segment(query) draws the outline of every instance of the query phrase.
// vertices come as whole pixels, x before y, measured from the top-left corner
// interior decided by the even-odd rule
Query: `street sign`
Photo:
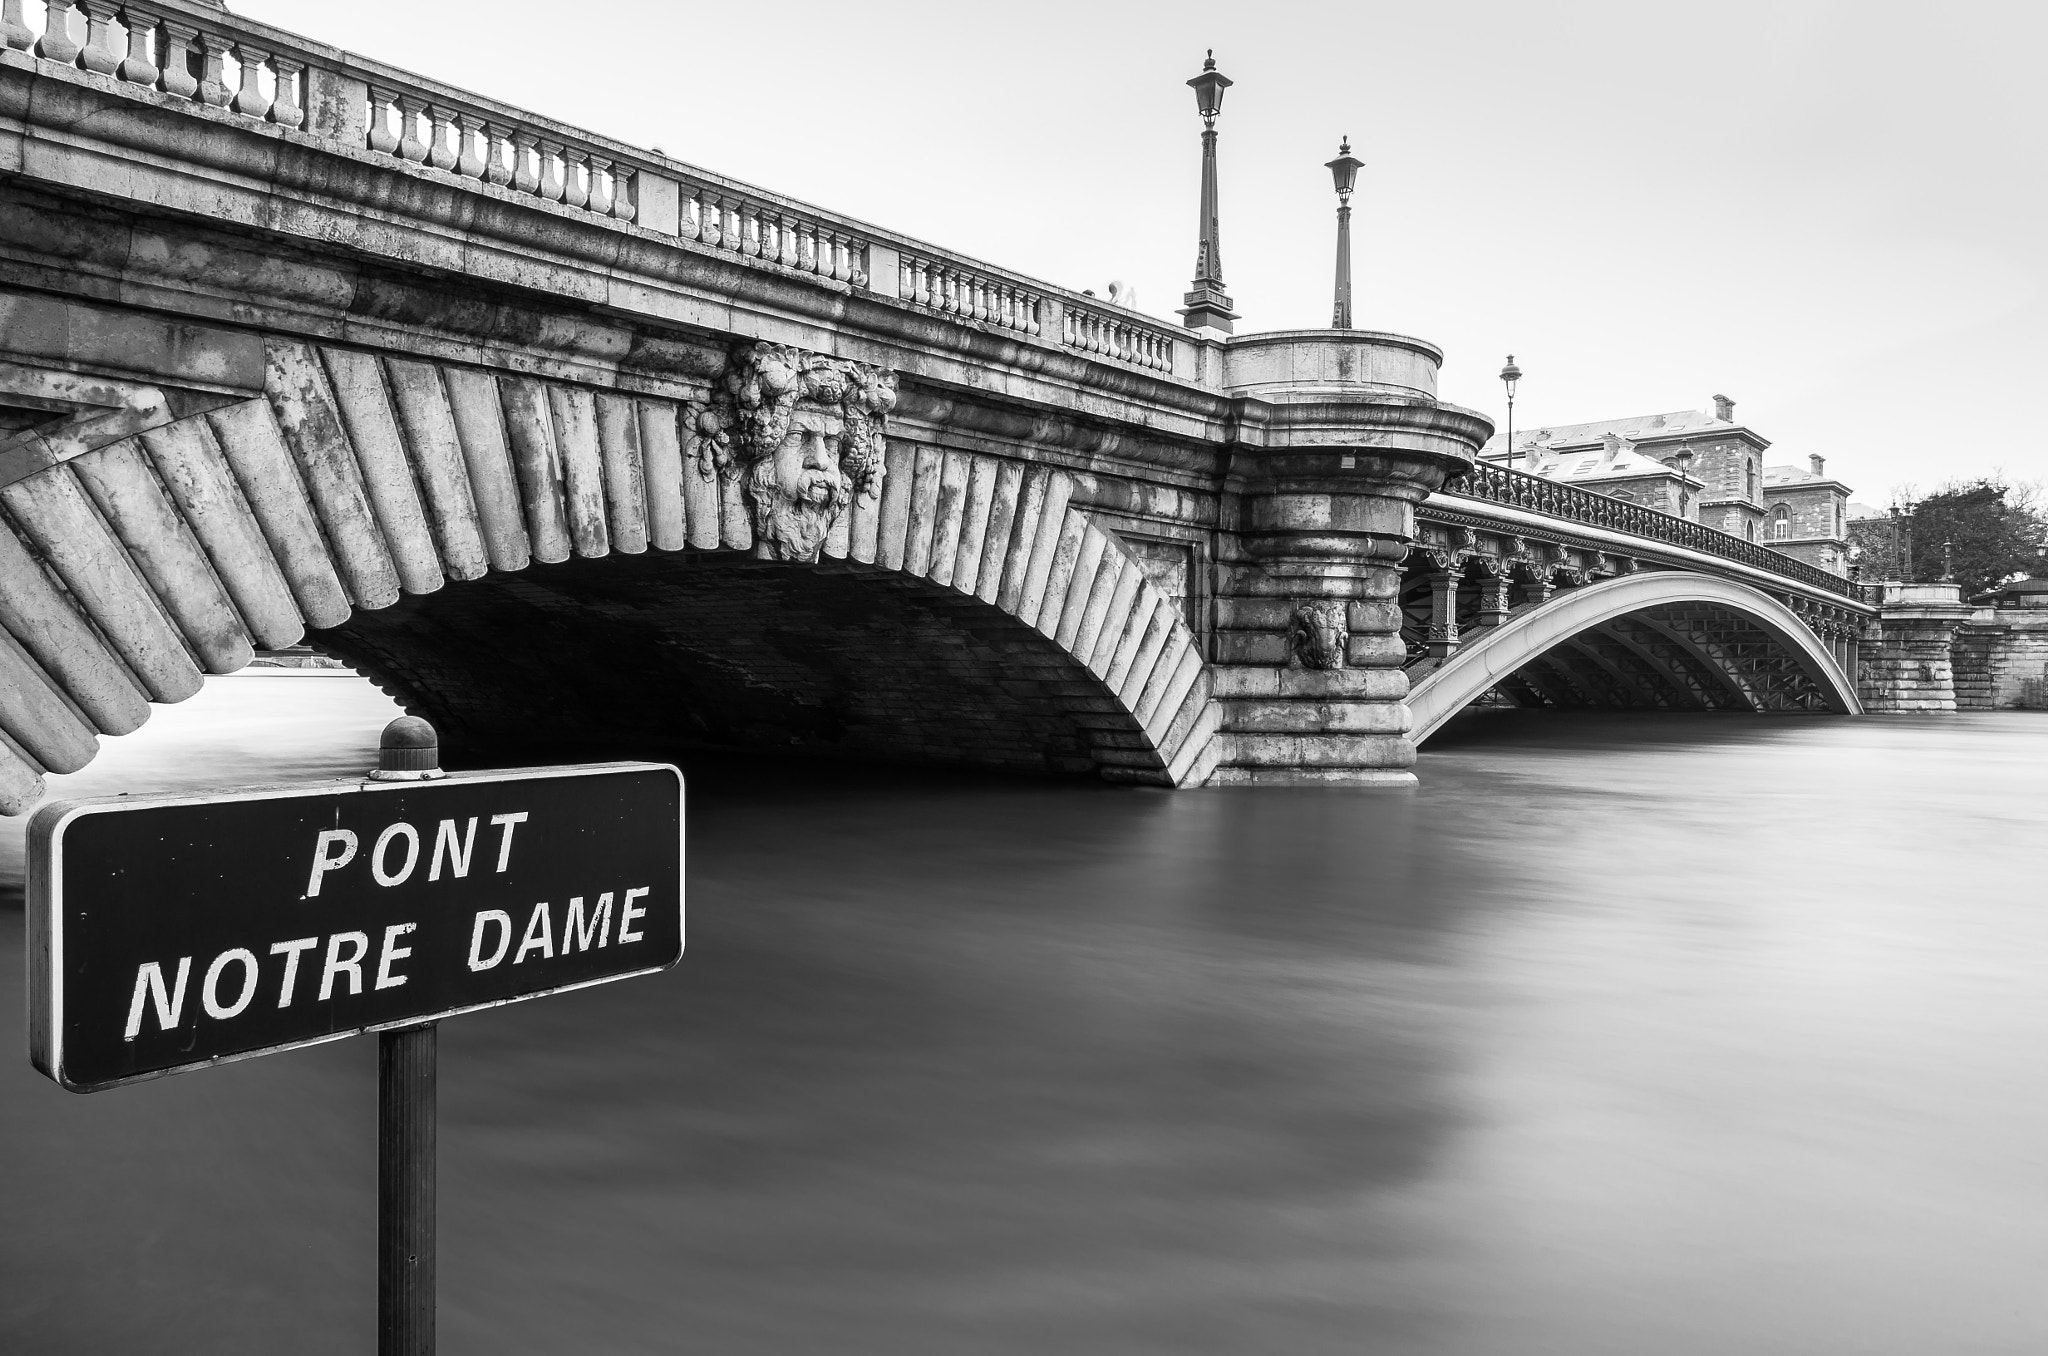
[[[675,965],[683,952],[682,779],[668,764],[612,763],[181,795],[134,796],[49,804],[30,823],[31,1055],[35,1066],[68,1089],[84,1092],[657,971]]]

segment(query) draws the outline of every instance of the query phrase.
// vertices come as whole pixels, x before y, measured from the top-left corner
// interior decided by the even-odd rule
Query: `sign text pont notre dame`
[[[46,805],[30,824],[31,1055],[37,1067],[70,1090],[85,1091],[660,970],[678,962],[683,948],[682,778],[666,764],[624,763],[452,775],[435,780],[349,782],[218,794],[127,797]]]

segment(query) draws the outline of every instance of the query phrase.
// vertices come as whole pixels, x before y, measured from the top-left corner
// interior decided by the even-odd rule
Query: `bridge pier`
[[[1958,709],[1953,657],[1957,633],[1974,613],[1961,599],[1960,586],[1952,583],[1906,584],[1887,582],[1884,586],[1884,599],[1875,635],[1863,647],[1858,684],[1867,710],[1878,712],[1951,711]]]
[[[1415,506],[1453,473],[1467,468],[1488,426],[1481,417],[1434,400],[1440,351],[1420,341],[1371,332],[1330,330],[1244,336],[1227,350],[1227,380],[1238,400],[1225,505],[1237,532],[1225,538],[1218,590],[1216,764],[1211,783],[1292,783],[1413,784],[1400,599],[1402,564],[1415,538]]]

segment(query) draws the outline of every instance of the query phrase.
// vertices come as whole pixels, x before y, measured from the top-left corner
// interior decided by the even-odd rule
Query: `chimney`
[[[1734,416],[1734,401],[1727,396],[1718,394],[1712,397],[1714,403],[1716,419],[1726,422],[1733,422]]]
[[[1611,463],[1616,459],[1622,449],[1622,439],[1619,434],[1610,431],[1602,436],[1603,450],[1602,461],[1603,465]]]
[[[1809,454],[1809,461],[1812,474],[1817,478],[1824,477],[1825,457],[1815,454]]]

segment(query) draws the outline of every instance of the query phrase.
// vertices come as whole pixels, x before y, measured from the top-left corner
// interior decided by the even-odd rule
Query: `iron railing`
[[[1441,490],[1444,494],[1491,502],[1690,549],[1776,574],[1862,602],[1861,589],[1856,583],[1758,544],[1686,518],[1483,460],[1468,471],[1451,477]]]

